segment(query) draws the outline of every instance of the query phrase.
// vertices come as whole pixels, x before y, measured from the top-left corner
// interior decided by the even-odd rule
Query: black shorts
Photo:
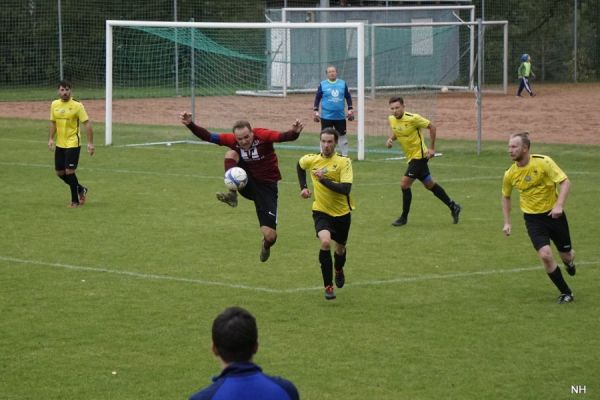
[[[81,147],[67,148],[55,147],[55,171],[61,171],[67,169],[75,170],[78,164],[80,153]]]
[[[424,158],[422,159],[413,159],[409,161],[407,169],[404,175],[412,179],[417,179],[424,183],[427,180],[431,179],[431,175],[428,166],[428,159]]]
[[[344,245],[347,243],[351,221],[351,213],[336,217],[317,211],[313,211],[312,215],[313,217],[317,237],[320,231],[325,230],[329,231],[333,240],[338,243]]]
[[[259,183],[255,181],[249,176],[248,178],[248,182],[244,188],[238,191],[242,196],[254,202],[257,216],[260,224],[260,226],[266,226],[276,230],[277,222],[277,213],[278,191],[278,187],[277,183]]]
[[[559,252],[569,252],[572,247],[567,218],[565,213],[560,217],[555,219],[545,213],[539,214],[529,214],[525,213],[524,217],[527,230],[532,243],[536,251],[546,245],[550,245],[550,239],[555,245]]]
[[[321,119],[321,130],[322,130],[328,127],[334,127],[339,134],[342,135],[346,135],[346,119],[336,120]]]

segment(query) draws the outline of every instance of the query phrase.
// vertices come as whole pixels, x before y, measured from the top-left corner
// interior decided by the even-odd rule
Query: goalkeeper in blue
[[[329,65],[326,70],[327,79],[322,81],[317,90],[314,101],[314,122],[321,122],[321,131],[328,127],[333,127],[339,134],[339,150],[343,156],[348,156],[348,140],[346,134],[346,118],[350,121],[354,121],[352,98],[347,85],[345,81],[337,78],[337,70],[335,66]],[[319,104],[322,108],[319,114]],[[346,103],[348,110],[346,115]]]

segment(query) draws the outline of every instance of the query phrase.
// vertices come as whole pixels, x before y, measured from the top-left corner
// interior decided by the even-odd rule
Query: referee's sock
[[[440,185],[436,183],[430,190],[432,191],[434,195],[450,208],[452,205],[452,201],[449,197],[445,191]]]
[[[320,250],[319,255],[319,260],[321,268],[324,286],[333,286],[333,264],[330,250]]]
[[[79,185],[78,180],[75,174],[66,174],[65,177],[66,177],[66,181],[69,185],[71,193],[71,202],[74,203],[79,203],[79,199],[78,190]]]
[[[557,265],[554,271],[548,274],[549,277],[558,289],[559,290],[561,294],[567,294],[571,295],[572,293],[571,289],[569,287],[565,281],[563,277],[560,269],[558,265]]]

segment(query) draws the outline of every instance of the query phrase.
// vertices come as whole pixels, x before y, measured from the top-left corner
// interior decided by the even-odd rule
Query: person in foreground
[[[239,191],[242,196],[254,202],[257,215],[263,237],[260,254],[260,261],[266,262],[270,255],[270,249],[275,243],[277,239],[277,220],[278,182],[281,178],[277,156],[274,149],[274,143],[279,142],[293,141],[297,139],[303,129],[303,125],[298,119],[293,123],[290,130],[284,132],[280,132],[262,128],[252,128],[248,121],[237,121],[233,127],[233,133],[212,133],[192,122],[192,114],[183,111],[180,115],[181,122],[195,135],[204,141],[231,148],[225,153],[224,164],[225,172],[233,167],[238,166],[244,169],[248,176],[248,182],[244,188]],[[217,193],[217,199],[235,208],[238,204],[237,191],[231,190],[225,193]]]
[[[321,152],[317,154],[307,154],[300,159],[297,165],[297,170],[300,187],[300,197],[307,199],[311,197],[311,193],[307,186],[306,175],[306,170],[310,170],[315,197],[312,207],[312,212],[316,233],[320,242],[319,259],[325,290],[325,299],[331,300],[336,298],[333,286],[333,269],[335,269],[335,283],[338,288],[342,288],[345,283],[345,276],[343,268],[346,261],[346,247],[351,221],[351,212],[354,208],[354,204],[350,195],[353,179],[352,164],[350,158],[338,155],[335,151],[339,136],[335,128],[330,127],[322,130],[320,134],[320,144]],[[336,242],[334,253],[335,264],[331,261],[331,240]]]
[[[435,156],[436,126],[427,119],[418,114],[405,112],[404,101],[402,97],[393,97],[388,101],[391,113],[387,118],[391,129],[386,142],[386,147],[391,149],[394,139],[398,141],[408,161],[408,167],[400,183],[403,202],[402,215],[391,224],[395,226],[402,226],[408,224],[408,217],[412,200],[412,194],[411,187],[416,178],[441,201],[449,208],[454,224],[458,224],[461,206],[450,198],[442,187],[434,181],[429,170],[428,161]],[[423,129],[429,129],[430,144],[428,149],[423,136]]]
[[[514,163],[504,174],[502,189],[502,206],[504,221],[503,231],[506,236],[511,235],[512,229],[510,214],[511,208],[511,192],[514,187],[520,192],[520,207],[524,214],[525,225],[532,243],[549,277],[559,291],[558,304],[564,304],[574,301],[573,293],[564,279],[560,269],[554,259],[550,245],[550,241],[554,242],[568,274],[572,276],[576,275],[576,267],[574,263],[575,253],[572,247],[567,218],[564,212],[564,207],[571,185],[567,176],[550,157],[544,155],[530,154],[530,141],[528,133],[519,133],[511,135],[508,144],[508,151]]]
[[[190,400],[295,400],[299,399],[299,392],[293,383],[286,379],[265,374],[259,366],[251,361],[258,350],[258,332],[255,318],[250,312],[240,307],[229,307],[216,317],[212,326],[212,351],[221,364],[222,370],[218,376],[214,377],[212,384],[189,397]]]
[[[85,203],[88,189],[79,183],[75,172],[78,166],[81,146],[80,123],[85,127],[87,138],[87,151],[91,157],[95,152],[92,126],[83,104],[72,98],[71,83],[63,80],[58,83],[58,94],[60,98],[51,103],[49,132],[48,139],[48,147],[50,151],[54,151],[55,159],[55,169],[57,176],[69,186],[71,195],[70,208],[77,208]]]

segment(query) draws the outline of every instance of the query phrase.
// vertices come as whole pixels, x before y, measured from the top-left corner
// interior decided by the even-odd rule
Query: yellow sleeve
[[[568,178],[562,169],[556,164],[552,158],[546,157],[543,163],[544,167],[549,178],[555,183],[560,183],[564,181],[564,180]]]
[[[312,154],[307,154],[303,156],[302,156],[299,161],[299,164],[302,169],[306,170],[311,167],[310,166],[314,155]]]
[[[80,106],[80,108],[78,113],[78,117],[79,121],[84,122],[88,121],[89,119],[89,117],[82,103]]]
[[[430,125],[430,121],[427,119],[418,114],[414,114],[414,125],[419,128],[426,128]]]

